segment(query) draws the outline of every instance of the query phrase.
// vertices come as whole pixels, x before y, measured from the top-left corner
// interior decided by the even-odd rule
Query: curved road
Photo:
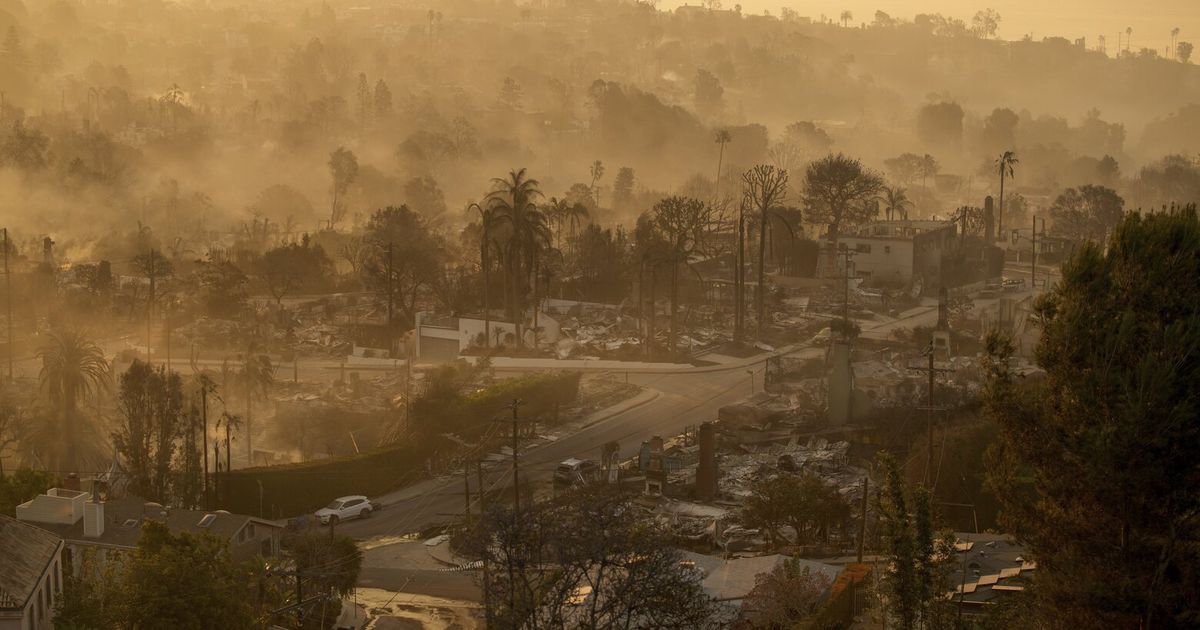
[[[598,459],[600,446],[612,440],[620,443],[622,457],[632,456],[644,441],[656,435],[667,437],[681,433],[685,427],[714,419],[719,408],[751,395],[751,377],[746,370],[754,370],[753,386],[761,391],[764,355],[738,364],[713,368],[698,368],[669,374],[629,374],[629,381],[643,386],[648,393],[593,415],[585,427],[555,441],[537,445],[520,453],[520,481],[523,487],[530,482],[543,482],[551,478],[555,465],[570,457]],[[360,538],[408,534],[460,518],[464,511],[463,478],[458,475],[424,481],[376,499],[384,508],[369,518],[340,524],[339,531]],[[511,465],[506,461],[484,466],[484,486],[493,491],[511,486]],[[471,492],[477,492],[476,473],[470,473]],[[477,509],[477,502],[472,500],[472,509]]]

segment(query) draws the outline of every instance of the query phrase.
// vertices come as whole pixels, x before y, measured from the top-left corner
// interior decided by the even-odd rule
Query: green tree
[[[302,242],[283,245],[265,252],[255,265],[259,278],[268,291],[276,300],[277,308],[281,308],[282,299],[294,291],[318,287],[333,271],[333,266],[321,245],[312,245],[306,237]]]
[[[988,340],[990,380],[984,396],[986,407],[1001,427],[1001,440],[990,483],[1002,503],[1002,519],[1027,544],[1038,568],[1035,606],[1044,627],[1190,627],[1200,618],[1200,588],[1196,588],[1200,522],[1200,478],[1191,473],[1200,457],[1200,423],[1195,422],[1200,374],[1200,301],[1200,227],[1194,206],[1171,214],[1128,215],[1118,224],[1105,249],[1093,242],[1084,243],[1063,266],[1061,284],[1037,304],[1043,332],[1035,356],[1046,377],[1036,381],[1018,379],[1010,366],[1011,344],[994,336]]]
[[[182,391],[182,381],[177,373],[136,360],[120,377],[118,402],[122,418],[118,430],[111,436],[129,477],[131,491],[149,501],[168,502],[174,474],[172,464],[176,449],[176,441],[185,434],[187,418]]]
[[[883,203],[887,220],[892,220],[898,216],[901,220],[907,220],[908,216],[908,209],[912,207],[913,203],[907,196],[905,187],[884,187],[882,196],[879,198]]]
[[[503,230],[502,234],[498,234],[505,242],[508,274],[507,280],[509,296],[508,305],[509,314],[517,328],[516,342],[519,349],[523,344],[523,328],[526,310],[526,303],[529,281],[537,251],[550,243],[551,236],[546,217],[535,203],[542,195],[538,181],[527,176],[526,169],[511,170],[507,177],[492,179],[492,189],[486,197],[486,204],[495,218],[495,228]]]
[[[1078,188],[1069,188],[1057,197],[1050,209],[1050,214],[1053,220],[1053,232],[1058,235],[1075,240],[1090,240],[1102,242],[1109,230],[1116,226],[1124,213],[1124,199],[1113,190],[1102,186],[1085,185]]]
[[[859,160],[850,158],[842,154],[828,156],[810,164],[806,172],[804,199],[810,222],[827,224],[830,242],[837,244],[842,225],[863,223],[873,215],[874,208],[870,203],[883,188],[883,180],[877,173],[863,166]]]
[[[48,433],[37,440],[47,448],[47,460],[56,470],[69,469],[80,466],[80,444],[89,438],[83,434],[78,409],[79,398],[107,386],[110,368],[100,347],[83,333],[75,329],[50,333],[47,344],[37,353],[42,362],[39,378],[41,389],[52,407],[56,421],[44,426],[43,432]]]
[[[34,498],[50,489],[61,485],[61,481],[55,474],[43,471],[32,470],[28,468],[19,468],[10,474],[0,477],[0,513],[15,518],[15,507]]]
[[[197,262],[196,275],[201,289],[200,300],[206,313],[211,317],[225,319],[235,319],[246,306],[248,298],[247,289],[248,279],[239,267],[229,260],[215,259],[210,254],[206,260]]]
[[[121,576],[118,626],[133,628],[170,628],[202,630],[210,628],[248,628],[255,626],[254,611],[251,601],[250,581],[244,571],[233,563],[227,551],[227,544],[210,535],[195,536],[186,532],[172,533],[166,525],[147,518],[143,522],[137,548],[128,559]]]
[[[421,215],[404,205],[397,207],[391,206],[375,211],[367,224],[364,237],[369,248],[362,267],[365,283],[386,303],[388,324],[395,322],[397,306],[404,317],[404,322],[411,323],[415,317],[417,301],[423,291],[435,283],[442,272],[442,263],[446,258],[442,242]]]

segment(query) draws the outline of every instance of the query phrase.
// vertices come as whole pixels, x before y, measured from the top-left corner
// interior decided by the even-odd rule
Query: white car
[[[322,525],[354,518],[367,518],[372,512],[374,507],[367,497],[358,495],[337,498],[324,508],[315,512],[315,516]]]

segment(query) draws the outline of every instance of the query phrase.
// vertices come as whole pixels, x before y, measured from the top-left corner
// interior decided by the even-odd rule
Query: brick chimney
[[[712,423],[706,422],[700,425],[698,434],[699,452],[699,462],[696,479],[696,494],[699,499],[706,501],[712,501],[717,495],[717,475],[715,433]]]

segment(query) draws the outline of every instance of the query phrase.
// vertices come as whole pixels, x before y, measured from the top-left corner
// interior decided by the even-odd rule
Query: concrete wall
[[[912,240],[904,239],[852,236],[841,237],[840,242],[856,253],[851,260],[853,274],[875,280],[903,283],[911,281],[913,275],[914,255],[914,244]]]
[[[16,507],[16,516],[18,520],[35,523],[72,524],[84,516],[84,506],[90,495],[85,492],[56,488],[52,488],[44,494]]]

